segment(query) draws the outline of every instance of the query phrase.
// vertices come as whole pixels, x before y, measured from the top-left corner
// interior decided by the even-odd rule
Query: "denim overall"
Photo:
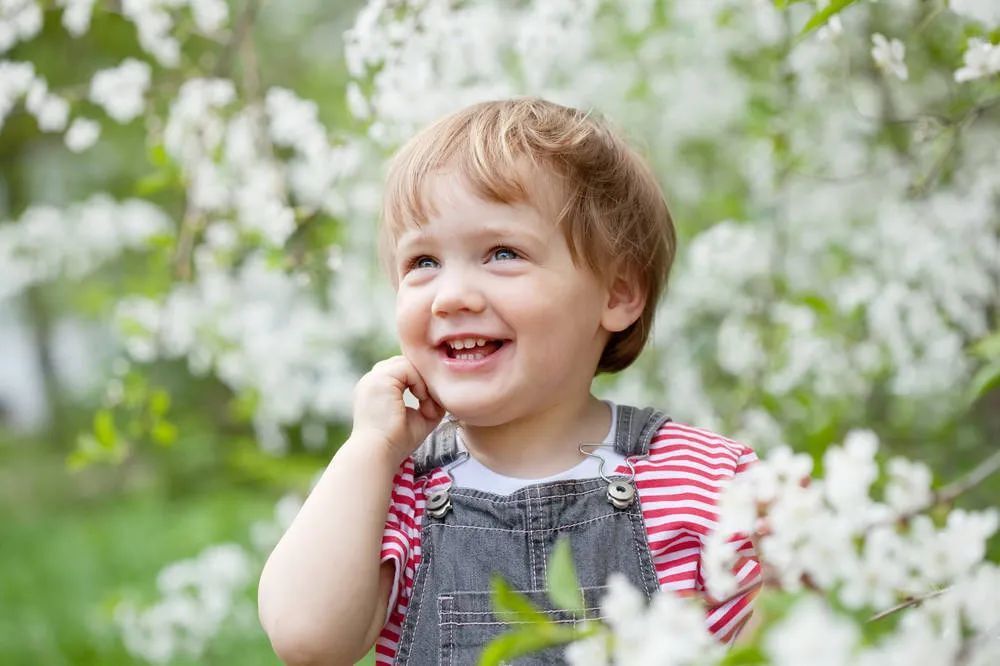
[[[659,587],[645,532],[637,492],[627,506],[612,505],[608,480],[598,479],[566,480],[526,486],[507,496],[454,486],[446,491],[450,505],[439,518],[425,511],[421,532],[422,552],[394,663],[418,665],[475,665],[483,649],[493,638],[516,627],[514,622],[501,622],[493,615],[490,592],[490,574],[497,573],[557,622],[574,623],[573,614],[553,610],[545,592],[547,560],[557,537],[569,537],[587,619],[598,617],[608,575],[619,571],[650,598]],[[619,405],[614,449],[630,459],[647,456],[651,438],[668,417],[660,411]],[[415,452],[417,477],[456,460],[461,452],[455,440],[455,428],[442,423]],[[565,664],[559,646],[515,660],[518,665]],[[626,490],[628,476],[611,475],[612,485]]]

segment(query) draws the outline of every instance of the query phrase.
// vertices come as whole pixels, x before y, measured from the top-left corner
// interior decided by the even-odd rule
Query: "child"
[[[378,664],[474,664],[486,643],[509,628],[491,614],[490,578],[495,572],[543,606],[547,560],[556,537],[569,537],[588,615],[595,616],[608,574],[619,571],[648,596],[660,588],[693,595],[703,589],[700,564],[701,538],[715,525],[715,501],[722,486],[756,458],[749,448],[708,431],[672,422],[663,412],[600,401],[589,392],[595,374],[626,369],[643,348],[674,256],[674,228],[657,181],[639,157],[602,122],[585,113],[534,98],[474,104],[424,129],[398,152],[388,175],[379,252],[397,290],[396,320],[403,354],[377,363],[355,388],[353,429],[264,567],[259,588],[260,619],[278,655],[288,664],[346,664],[361,658],[375,644]],[[750,592],[708,608],[707,625],[720,640],[731,640],[750,614]],[[744,587],[760,575],[748,542],[738,575]],[[517,663],[559,663],[561,651],[552,649]],[[403,404],[407,388],[420,404],[414,408]],[[572,618],[554,611],[549,616],[568,621]]]

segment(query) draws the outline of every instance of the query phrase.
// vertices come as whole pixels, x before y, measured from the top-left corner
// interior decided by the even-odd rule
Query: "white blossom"
[[[64,139],[67,146],[70,150],[77,153],[85,151],[94,145],[99,137],[101,128],[100,124],[96,121],[81,117],[78,117],[74,119],[66,133]]]
[[[1000,5],[992,0],[949,0],[948,4],[948,8],[952,11],[964,17],[969,18],[982,23],[989,27],[993,27],[1000,26]]]
[[[65,128],[69,113],[69,103],[63,98],[48,91],[47,84],[44,79],[36,78],[30,87],[25,98],[25,107],[36,117],[40,130],[47,132],[60,132]]]
[[[199,29],[207,33],[214,33],[221,29],[227,21],[229,17],[228,10],[228,6],[224,0],[188,0],[195,22]]]
[[[234,594],[248,584],[255,569],[247,552],[237,544],[219,544],[207,548],[196,557],[172,563],[160,571],[156,581],[161,598],[149,607],[143,608],[128,599],[116,605],[114,616],[129,652],[153,663],[164,663],[181,656],[197,659],[225,621],[239,611],[247,602],[239,600]]]
[[[122,0],[122,12],[136,26],[140,44],[145,51],[153,56],[162,67],[175,67],[179,64],[180,44],[170,33],[174,23],[168,9],[177,2],[170,0]]]
[[[908,76],[908,70],[904,61],[905,53],[905,47],[901,41],[894,38],[890,40],[880,33],[873,33],[872,38],[873,47],[871,51],[872,57],[878,67],[887,73],[895,76],[901,80],[906,80]]]
[[[4,120],[18,101],[30,88],[34,80],[34,67],[31,63],[0,60],[0,129],[2,129]]]
[[[888,462],[889,479],[885,489],[885,498],[888,505],[898,513],[903,514],[921,509],[929,505],[932,499],[930,470],[924,464],[907,460],[896,456]]]
[[[564,654],[570,666],[607,666],[610,658],[607,646],[607,639],[602,633],[588,638],[572,643],[565,649]]]
[[[837,510],[845,513],[849,511],[863,521],[868,519],[869,490],[871,485],[879,475],[874,457],[879,443],[877,437],[872,431],[855,431],[849,432],[842,447],[830,447],[824,455],[824,464],[825,476],[823,485],[827,501]]]
[[[151,82],[151,68],[147,63],[131,58],[126,58],[118,67],[102,70],[96,73],[91,81],[89,96],[90,100],[101,107],[114,119],[120,123],[126,123],[143,113],[145,106],[144,96]]]
[[[61,209],[50,206],[30,206],[17,221],[0,224],[0,301],[15,295],[28,286],[63,275],[78,279],[126,250],[143,247],[153,236],[169,232],[169,220],[162,211],[148,202],[137,200],[116,202],[106,195],[98,194],[83,202]]]
[[[765,638],[765,649],[774,666],[799,666],[806,663],[818,666],[842,666],[852,662],[852,655],[857,648],[859,632],[852,622],[838,616],[819,599],[808,597],[796,603],[774,631]]]
[[[979,38],[970,38],[963,56],[964,66],[954,72],[954,78],[956,82],[964,82],[986,77],[1000,72],[1000,45],[996,45]]]
[[[62,23],[66,30],[74,37],[79,37],[86,33],[89,29],[94,5],[96,0],[58,0],[58,5],[64,8],[62,15]]]
[[[0,54],[4,53],[9,50],[19,41],[27,41],[35,37],[41,29],[43,21],[42,9],[39,3],[34,0],[0,0]]]

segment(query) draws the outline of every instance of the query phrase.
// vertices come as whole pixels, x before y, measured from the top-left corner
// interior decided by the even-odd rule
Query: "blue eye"
[[[504,260],[508,260],[520,258],[520,256],[518,252],[506,246],[497,246],[491,249],[491,256],[498,258],[503,254],[511,255],[509,259],[502,259]]]
[[[425,255],[421,255],[410,260],[407,265],[408,269],[433,268],[436,263],[436,260],[429,256]]]

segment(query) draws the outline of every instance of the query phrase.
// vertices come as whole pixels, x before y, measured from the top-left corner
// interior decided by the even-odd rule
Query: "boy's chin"
[[[443,398],[441,403],[445,410],[464,425],[475,427],[490,427],[499,425],[505,422],[501,414],[499,414],[495,403],[488,401],[480,404],[461,398],[450,400]]]

